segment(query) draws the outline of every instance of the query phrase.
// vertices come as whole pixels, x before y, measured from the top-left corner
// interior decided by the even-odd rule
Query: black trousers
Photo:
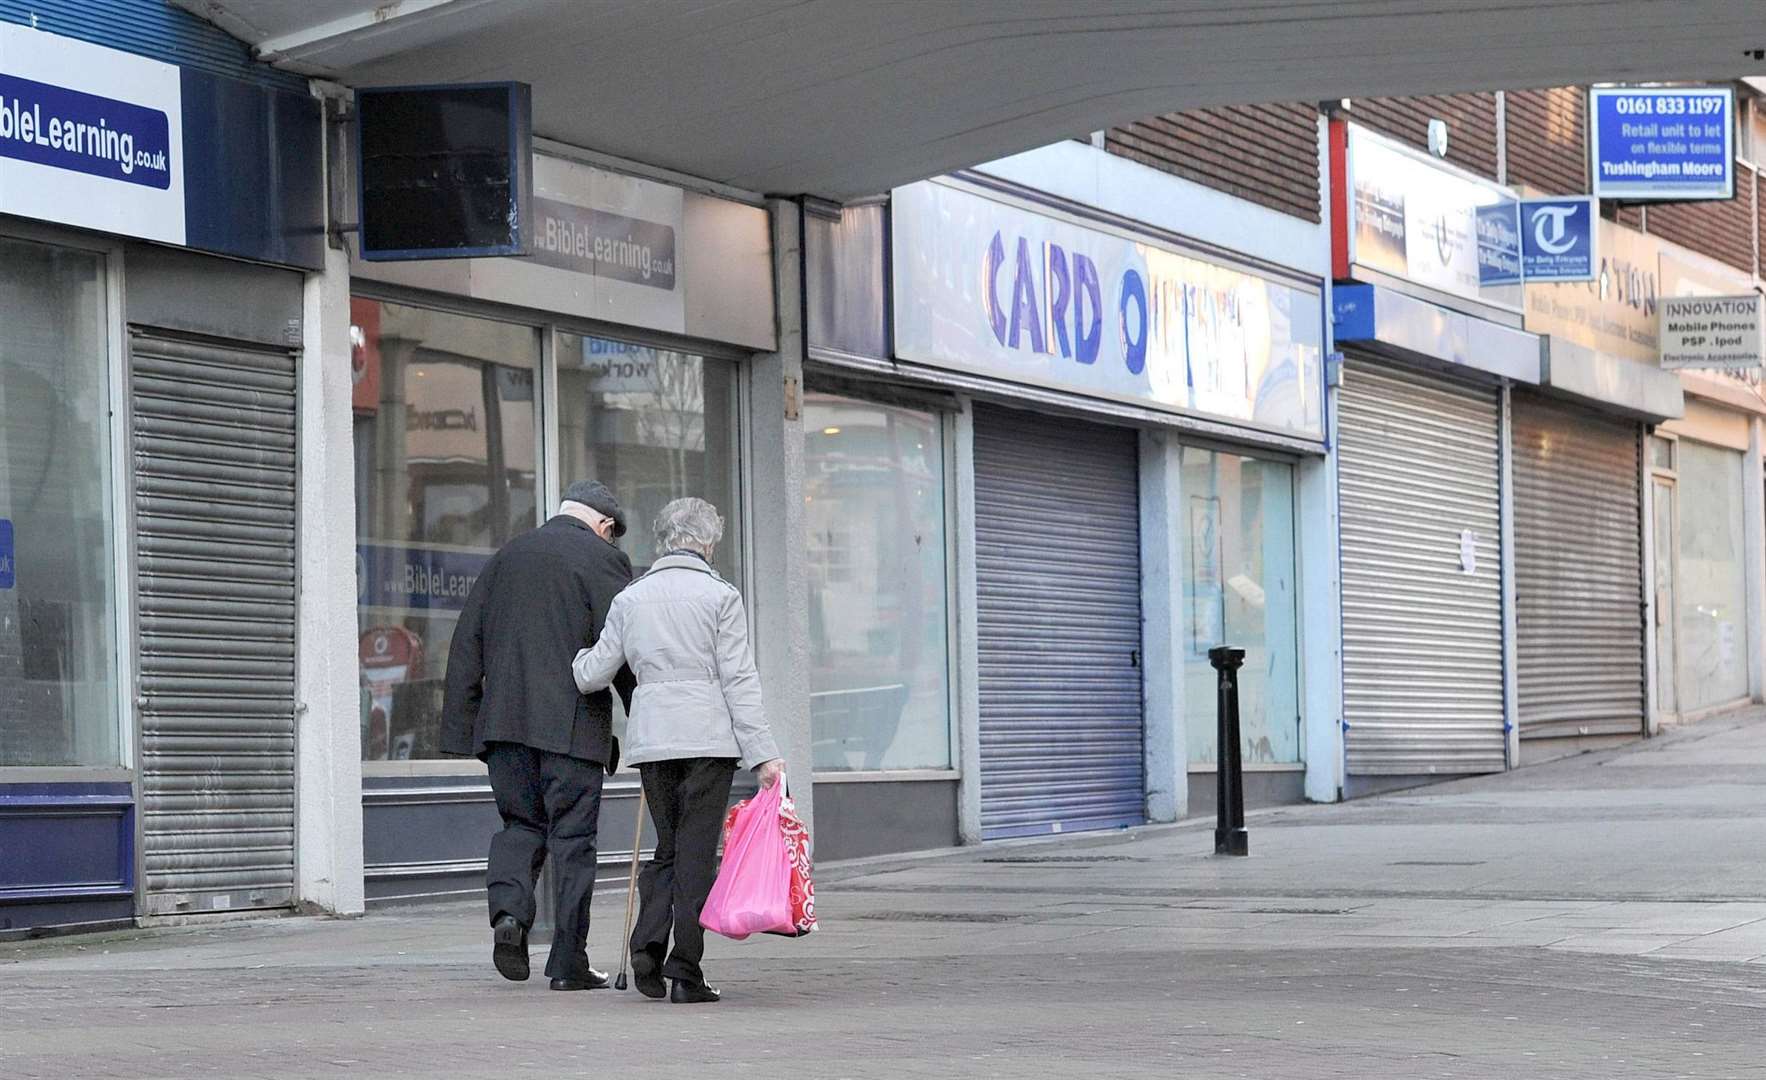
[[[717,850],[737,762],[731,759],[690,758],[639,764],[642,783],[657,840],[655,854],[640,874],[641,905],[631,941],[633,954],[646,953],[663,963],[662,972],[666,978],[703,983],[704,932],[698,919],[718,873]]]
[[[586,979],[589,968],[586,945],[597,866],[597,835],[605,769],[597,763],[512,743],[492,743],[487,758],[491,784],[504,826],[492,839],[486,878],[491,922],[506,913],[528,928],[536,916],[535,888],[543,863],[551,855],[555,881],[555,930],[545,973],[551,978]]]

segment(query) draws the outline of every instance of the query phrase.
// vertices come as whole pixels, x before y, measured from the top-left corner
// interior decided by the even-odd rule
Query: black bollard
[[[1215,834],[1215,854],[1248,856],[1248,835],[1245,828],[1238,687],[1238,673],[1245,660],[1245,649],[1221,645],[1208,651],[1209,660],[1218,673],[1217,722],[1217,826]]]

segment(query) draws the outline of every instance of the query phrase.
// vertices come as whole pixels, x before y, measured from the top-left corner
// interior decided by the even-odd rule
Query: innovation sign
[[[1735,101],[1733,90],[1723,87],[1657,88],[1596,87],[1590,91],[1590,145],[1593,194],[1599,198],[1640,201],[1729,199],[1734,195],[1734,133]]]
[[[1762,296],[1758,293],[1731,297],[1663,297],[1660,302],[1660,359],[1663,369],[1758,370],[1762,365]]]
[[[934,180],[894,191],[892,201],[896,351],[900,359],[1210,417],[1314,440],[1323,434],[1322,302],[1316,290],[1196,257],[1135,234],[1026,208],[969,188]]]
[[[181,77],[178,67],[16,25],[0,25],[0,212],[182,245],[186,242]]]

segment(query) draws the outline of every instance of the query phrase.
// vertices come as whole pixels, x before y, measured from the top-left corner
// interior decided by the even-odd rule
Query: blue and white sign
[[[1530,282],[1570,282],[1595,280],[1597,267],[1595,222],[1598,216],[1594,198],[1578,197],[1525,198],[1521,204],[1523,277]]]
[[[1598,198],[1641,201],[1730,199],[1734,195],[1734,92],[1727,87],[1655,88],[1596,87],[1590,91],[1590,147],[1593,194]]]
[[[966,186],[931,180],[894,191],[892,204],[896,355],[904,360],[1208,417],[1307,439],[1323,438],[1322,302],[1318,289],[1199,258],[1126,230],[1024,207]]]
[[[1512,201],[1476,207],[1475,213],[1478,245],[1479,288],[1498,285],[1519,284],[1522,280],[1522,243],[1518,205]]]
[[[0,212],[180,245],[187,241],[180,69],[176,66],[20,26],[0,24]]]
[[[0,519],[0,589],[12,589],[15,585],[16,571],[13,523],[7,519]]]
[[[362,606],[407,610],[462,610],[470,590],[491,557],[491,552],[469,551],[364,543],[357,550],[358,605]]]

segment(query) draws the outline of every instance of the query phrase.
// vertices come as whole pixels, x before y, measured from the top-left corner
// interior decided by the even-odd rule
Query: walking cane
[[[624,934],[620,942],[620,968],[613,987],[620,992],[626,990],[628,985],[627,975],[634,908],[636,885],[639,872],[641,840],[646,804],[644,791],[640,787],[640,799],[636,815],[624,926]]]

